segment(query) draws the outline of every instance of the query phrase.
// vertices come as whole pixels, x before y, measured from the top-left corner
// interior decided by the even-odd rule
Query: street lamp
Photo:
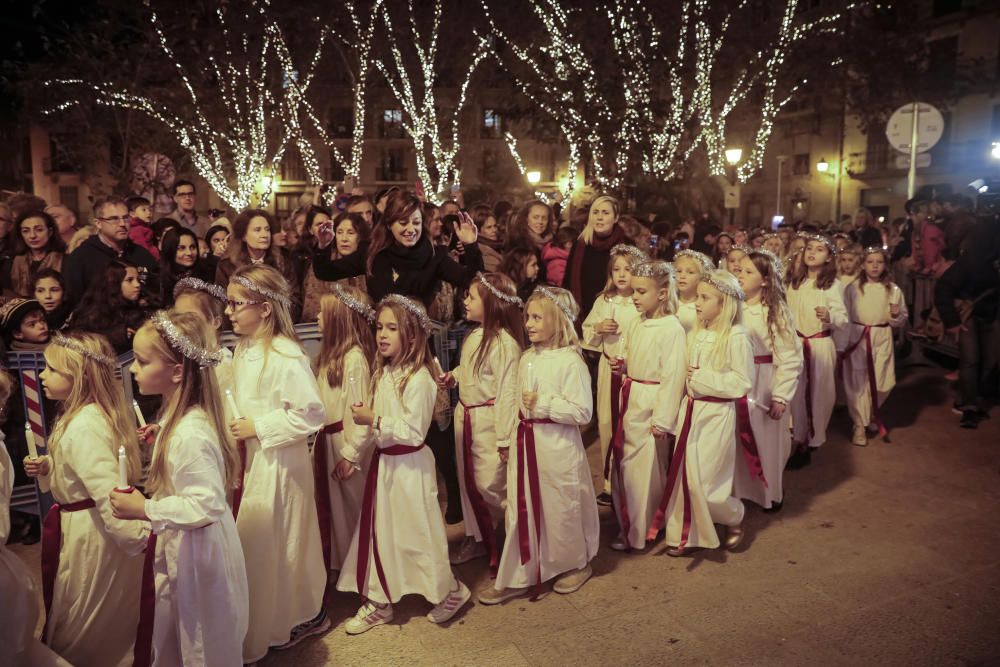
[[[816,166],[817,171],[824,174],[828,172],[830,164],[824,158],[820,158]]]
[[[740,161],[742,157],[742,149],[738,148],[730,148],[725,151],[725,156],[728,163],[733,166],[737,165]]]
[[[729,179],[730,185],[735,192],[735,206],[729,206],[729,222],[730,228],[735,227],[735,210],[739,203],[739,193],[736,189],[737,175],[736,170],[736,166],[740,161],[742,157],[742,148],[730,148],[725,150],[725,158],[729,165]]]
[[[994,159],[1000,160],[1000,141],[994,141],[992,144],[991,155]]]
[[[534,185],[539,183],[541,179],[541,173],[538,171],[529,171],[526,175],[528,182]]]

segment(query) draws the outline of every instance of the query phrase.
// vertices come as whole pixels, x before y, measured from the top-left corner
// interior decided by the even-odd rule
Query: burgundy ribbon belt
[[[763,470],[755,437],[753,432],[747,395],[736,400],[737,433],[741,444],[741,450],[752,478],[759,478],[766,488],[768,485]]]
[[[621,416],[620,397],[623,381],[623,374],[612,370],[611,377],[610,393],[609,397],[611,405],[611,422],[612,428],[617,428]],[[610,480],[611,458],[611,450],[610,446],[605,454],[604,471],[604,480]],[[606,353],[602,351],[602,355],[608,360],[609,365],[613,362],[612,358]]]
[[[847,360],[863,340],[866,346],[867,366],[867,372],[872,408],[872,417],[878,429],[879,435],[883,437],[887,436],[887,430],[880,417],[877,384],[877,378],[874,365],[874,355],[870,331],[874,328],[886,328],[890,326],[888,323],[868,325],[857,322],[852,323],[863,327],[862,335],[858,340],[847,346],[843,352],[840,361]]]
[[[757,355],[753,357],[754,364],[760,365],[761,364],[773,364],[773,355],[769,354],[764,355]]]
[[[831,332],[826,330],[807,336],[796,330],[797,335],[802,339],[804,362],[806,373],[806,407],[808,426],[808,440],[811,441],[814,436],[814,425],[812,395],[812,381],[813,377],[812,362],[812,350],[810,341],[814,339],[827,338],[831,336]]]
[[[152,641],[155,613],[156,594],[155,587],[155,577],[153,569],[157,540],[156,533],[150,533],[145,551],[140,591],[140,605],[137,629],[133,652],[133,662],[132,667],[150,667],[152,659]]]
[[[399,456],[414,453],[422,449],[425,445],[412,446],[398,444],[383,448],[375,447],[365,484],[359,528],[356,581],[358,592],[363,595],[366,589],[369,559],[369,544],[380,584],[387,600],[391,601],[391,597],[378,551],[377,537],[375,525],[376,495],[381,456]]]
[[[328,457],[328,450],[332,445],[332,439],[326,439],[318,438],[314,446],[313,458],[314,468],[314,494],[324,559],[327,570],[331,568],[331,520],[332,510],[329,490]],[[344,430],[344,423],[342,419],[341,421],[326,425],[320,433],[330,436],[340,433]]]
[[[688,396],[682,428],[678,437],[671,460],[664,492],[652,523],[647,533],[647,541],[654,541],[665,521],[666,511],[671,496],[681,471],[685,468],[686,449],[691,426],[695,400],[712,403],[721,403],[732,402],[736,399],[705,396],[696,398]],[[683,497],[683,523],[681,539],[678,547],[683,549],[687,542],[690,530],[691,518],[691,508],[689,487],[686,474],[680,475]]]
[[[247,455],[246,444],[244,440],[238,439],[236,443],[239,455],[240,462],[238,482],[240,482],[233,493],[233,497],[232,508],[234,519],[238,518],[239,511],[243,495],[244,489]]]
[[[541,510],[542,502],[534,436],[534,424],[555,424],[550,418],[538,419],[525,418],[523,414],[519,414],[517,445],[518,463],[517,496],[518,533],[520,560],[523,566],[531,559],[530,539],[525,484],[526,475],[532,499],[533,520],[538,546],[538,554],[536,555],[537,575],[533,599],[536,599],[541,592]]]
[[[486,407],[492,407],[495,403],[495,397],[482,403],[468,406],[464,401],[459,400],[463,408],[463,436],[462,440],[463,454],[463,472],[465,480],[466,493],[472,506],[475,520],[481,536],[486,544],[490,560],[490,575],[495,578],[499,560],[495,527],[489,509],[476,484],[474,470],[474,462],[472,448],[473,442],[471,410]]]
[[[77,502],[61,504],[53,504],[45,516],[42,528],[42,540],[41,563],[43,590],[43,596],[46,612],[46,624],[43,630],[43,637],[47,636],[47,629],[53,597],[54,583],[58,571],[61,543],[61,512],[75,512],[95,508],[96,504],[93,499],[88,498]]]
[[[619,501],[616,505],[620,516],[620,536],[627,550],[631,549],[629,538],[631,524],[622,466],[624,455],[624,418],[627,413],[629,402],[631,387],[633,383],[648,385],[660,385],[659,381],[647,380],[639,380],[625,375],[620,393],[620,410],[609,452],[612,460],[612,472],[614,476],[614,482],[618,489]]]

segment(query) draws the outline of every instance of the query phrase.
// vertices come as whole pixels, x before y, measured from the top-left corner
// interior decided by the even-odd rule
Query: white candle
[[[442,377],[446,374],[438,358],[435,355],[433,358],[433,363],[435,367],[438,377]]]
[[[360,406],[362,403],[360,399],[356,378],[352,375],[349,378],[349,400],[351,401],[351,405]]]
[[[38,454],[34,431],[33,430],[30,421],[25,421],[25,435],[29,453],[29,457],[33,459],[38,459]]]
[[[145,420],[143,416],[137,401],[134,400],[132,401],[134,412],[136,416],[139,427],[144,427],[147,425]]]
[[[231,412],[234,419],[239,419],[241,417],[231,390],[226,388],[225,393],[226,399]]]
[[[526,366],[525,389],[531,391],[535,391],[534,381],[533,366],[533,362],[528,361]]]
[[[123,490],[128,489],[130,486],[128,480],[128,467],[125,450],[123,446],[120,446],[118,452],[119,480],[119,484],[118,489]]]

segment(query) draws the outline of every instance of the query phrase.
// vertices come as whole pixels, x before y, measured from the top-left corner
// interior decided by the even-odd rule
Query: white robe
[[[750,421],[767,485],[758,478],[752,476],[742,455],[736,456],[735,495],[739,498],[750,500],[765,508],[770,508],[774,502],[783,502],[783,471],[791,452],[790,413],[788,407],[794,395],[803,369],[802,344],[794,329],[794,323],[789,322],[784,334],[772,333],[767,325],[768,308],[760,302],[755,304],[744,304],[742,324],[750,340],[754,357],[772,355],[773,363],[754,363],[753,387],[750,397],[753,402],[749,405]],[[774,400],[783,401],[786,407],[781,419],[774,420],[767,414]]]
[[[808,369],[804,369],[794,397],[790,406],[791,410],[794,443],[805,443],[814,448],[821,446],[826,440],[826,431],[836,399],[835,380],[837,352],[837,340],[847,323],[847,314],[844,304],[842,283],[835,280],[829,288],[821,290],[816,287],[814,279],[808,278],[797,288],[789,287],[787,291],[787,300],[798,332],[808,337],[824,330],[831,330],[832,336],[824,338],[814,338],[809,340],[812,352],[812,379],[811,388],[814,437],[809,438],[809,423],[806,405],[807,377]],[[829,309],[830,323],[826,324],[818,319],[815,312],[816,307],[825,307]]]
[[[360,513],[365,480],[372,451],[370,427],[354,423],[349,405],[352,400],[349,378],[354,377],[357,395],[352,399],[365,404],[369,404],[370,366],[360,347],[355,346],[348,351],[344,359],[343,386],[330,387],[323,370],[318,377],[319,391],[325,408],[327,425],[343,421],[343,429],[340,433],[320,435],[313,446],[314,458],[318,447],[326,448],[327,458],[327,482],[329,490],[330,513],[330,570],[340,570],[355,531]],[[361,467],[345,480],[339,480],[332,476],[336,465],[345,459]]]
[[[438,498],[437,476],[434,457],[429,447],[423,446],[418,451],[397,455],[382,455],[379,462],[373,524],[381,562],[390,596],[386,596],[379,580],[371,542],[360,546],[360,520],[354,534],[337,583],[337,590],[355,592],[380,604],[397,602],[407,594],[419,594],[433,604],[440,604],[457,585],[449,561],[447,534]],[[373,410],[376,420],[380,420],[379,429],[373,429],[375,444],[380,450],[399,445],[414,447],[423,445],[433,417],[438,388],[428,369],[420,368],[409,378],[403,391],[398,391],[406,371],[389,369],[379,379],[374,391]],[[368,551],[366,579],[358,591],[357,579],[359,548]]]
[[[651,433],[652,426],[676,436],[678,408],[684,394],[686,375],[686,345],[683,327],[674,315],[638,320],[627,330],[628,346],[626,365],[627,376],[635,380],[652,381],[659,384],[646,384],[636,381],[629,385],[629,402],[623,419],[624,431],[624,448],[621,474],[622,486],[612,467],[612,493],[616,515],[622,526],[622,501],[627,501],[629,524],[628,545],[641,550],[645,545],[646,534],[663,493],[666,480],[666,466],[669,459],[670,443],[667,439],[656,440]]]
[[[10,533],[10,500],[14,483],[14,468],[4,443],[4,435],[0,431],[0,590],[4,594],[0,606],[0,646],[6,663],[14,667],[38,667],[44,665],[70,666],[35,638],[35,630],[42,613],[41,590],[31,571],[24,561],[5,547]]]
[[[52,468],[50,475],[51,492],[56,502],[65,504],[94,499],[96,508],[61,514],[61,548],[48,625],[48,646],[77,667],[115,665],[130,658],[136,633],[144,549],[148,539],[149,526],[143,522],[119,520],[113,517],[109,493],[119,485],[117,446],[105,413],[95,404],[88,404],[73,415],[57,442],[49,443]]]
[[[477,542],[483,540],[466,487],[464,450],[463,446],[465,405],[476,406],[494,399],[494,405],[469,409],[472,431],[472,447],[475,484],[493,519],[494,525],[503,517],[506,497],[506,465],[501,462],[498,449],[515,444],[516,431],[514,427],[519,399],[516,393],[516,368],[522,352],[518,344],[506,331],[501,330],[477,374],[476,360],[483,338],[482,327],[472,330],[463,343],[459,367],[452,372],[458,383],[460,402],[455,409],[456,460],[466,536],[473,536]]]
[[[686,334],[690,334],[697,327],[697,317],[696,304],[694,298],[691,302],[678,301],[678,309],[676,314],[685,331]]]
[[[278,337],[268,351],[262,341],[238,348],[234,356],[234,378],[235,398],[240,414],[254,420],[257,436],[246,441],[247,459],[243,495],[236,526],[243,546],[250,589],[250,621],[243,648],[244,663],[258,660],[266,654],[269,647],[287,642],[294,626],[314,618],[321,610],[326,581],[326,576],[315,504],[312,460],[306,439],[324,426],[325,414],[308,358],[294,341]]]
[[[845,294],[845,303],[850,321],[845,349],[857,343],[844,361],[843,376],[849,411],[854,425],[867,426],[874,419],[868,372],[868,355],[867,342],[863,338],[864,325],[890,325],[872,327],[870,331],[879,406],[882,406],[896,382],[892,328],[903,326],[908,317],[908,311],[900,289],[894,284],[890,284],[889,289],[879,283],[867,283],[863,292],[858,281],[848,287]],[[890,314],[890,305],[900,305],[899,314],[894,317]]]
[[[249,595],[243,552],[232,513],[227,503],[224,462],[218,438],[205,412],[197,407],[181,417],[171,435],[166,461],[169,491],[159,492],[145,503],[145,511],[157,536],[156,553],[153,566],[156,594],[155,618],[153,628],[153,664],[157,666],[209,667],[242,664],[242,647],[249,616]],[[164,446],[159,439],[154,447]]]
[[[612,376],[609,358],[624,357],[628,338],[625,332],[640,316],[630,297],[616,295],[611,297],[598,296],[591,310],[582,325],[582,342],[589,347],[600,352],[601,356],[598,363],[596,407],[602,466],[607,459],[609,447],[615,426],[612,422],[612,401],[617,401],[619,397],[611,395]],[[594,331],[596,325],[607,319],[614,319],[619,325],[619,334],[599,334]],[[610,480],[606,480],[604,490],[610,493]]]
[[[508,480],[506,516],[506,538],[494,586],[499,590],[509,587],[523,588],[546,581],[566,572],[586,566],[597,553],[600,533],[598,510],[590,471],[579,428],[590,422],[593,410],[590,377],[585,363],[576,348],[566,347],[538,352],[533,347],[522,355],[518,371],[518,394],[530,388],[538,392],[537,405],[527,416],[534,419],[551,419],[556,423],[533,425],[540,484],[542,535],[537,535],[534,528],[533,513],[534,503],[527,478],[524,483],[528,515],[528,530],[531,555],[526,564],[521,565],[518,533],[517,481],[519,476],[519,458],[516,444],[512,444],[508,461]],[[527,377],[527,363],[532,363],[531,377]],[[537,579],[540,565],[541,580]]]
[[[677,457],[681,434],[688,427],[688,434],[683,464],[674,483],[666,510],[666,544],[679,546],[682,540],[685,508],[682,475],[686,475],[690,500],[690,527],[685,547],[717,548],[720,543],[714,524],[732,526],[741,524],[744,514],[743,502],[733,496],[733,479],[737,452],[736,407],[733,401],[716,403],[694,400],[689,427],[685,413],[692,398],[711,397],[734,399],[747,395],[750,390],[753,369],[751,344],[742,327],[736,325],[730,333],[727,356],[718,369],[713,366],[714,358],[712,351],[716,338],[716,332],[700,329],[695,331],[691,347],[691,359],[698,359],[699,366],[687,382],[687,394],[681,404],[678,431],[678,441],[673,455]]]

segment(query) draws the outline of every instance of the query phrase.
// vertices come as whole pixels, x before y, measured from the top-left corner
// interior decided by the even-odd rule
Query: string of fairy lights
[[[317,147],[321,147],[356,183],[361,180],[372,70],[376,69],[403,111],[402,128],[414,147],[417,175],[433,200],[461,181],[462,113],[470,105],[473,76],[486,58],[495,58],[521,93],[557,127],[568,150],[567,175],[558,189],[569,197],[578,168],[586,164],[589,177],[605,188],[619,190],[639,173],[664,181],[680,177],[697,151],[704,151],[709,174],[722,175],[728,170],[724,154],[733,133],[752,138],[735,175],[742,183],[759,171],[779,113],[807,81],[793,79],[787,61],[797,45],[820,34],[843,34],[849,15],[872,1],[858,0],[829,13],[803,12],[799,0],[782,0],[781,20],[754,23],[756,31],[774,30],[766,45],[735,67],[723,49],[736,30],[745,30],[755,5],[748,0],[737,0],[730,12],[720,13],[714,0],[682,0],[676,38],[667,39],[644,0],[608,0],[585,19],[604,22],[611,40],[589,40],[573,28],[583,12],[568,0],[525,0],[542,31],[523,43],[495,22],[488,0],[481,0],[488,30],[474,32],[474,45],[459,70],[464,72],[452,106],[439,106],[443,6],[436,0],[430,13],[407,0],[407,16],[396,16],[385,0],[373,0],[363,8],[353,0],[341,0],[350,24],[344,31],[320,24],[318,40],[305,67],[295,64],[286,36],[269,10],[269,0],[250,0],[241,16],[244,25],[264,24],[260,36],[230,27],[228,3],[216,10],[220,45],[201,67],[185,64],[169,43],[156,10],[149,12],[158,47],[173,70],[187,101],[178,106],[107,83],[68,78],[44,82],[66,96],[45,112],[61,112],[92,97],[100,105],[137,111],[164,125],[215,193],[234,209],[267,204],[289,147],[297,150],[308,185],[325,183]],[[332,38],[352,54],[353,125],[349,148],[344,138],[330,136],[317,98],[308,94]],[[508,131],[503,137],[519,172],[528,175],[516,137]],[[199,93],[189,72],[212,72],[212,87]],[[620,68],[612,86],[598,75],[610,61]],[[387,47],[379,54],[374,46],[381,42]]]

